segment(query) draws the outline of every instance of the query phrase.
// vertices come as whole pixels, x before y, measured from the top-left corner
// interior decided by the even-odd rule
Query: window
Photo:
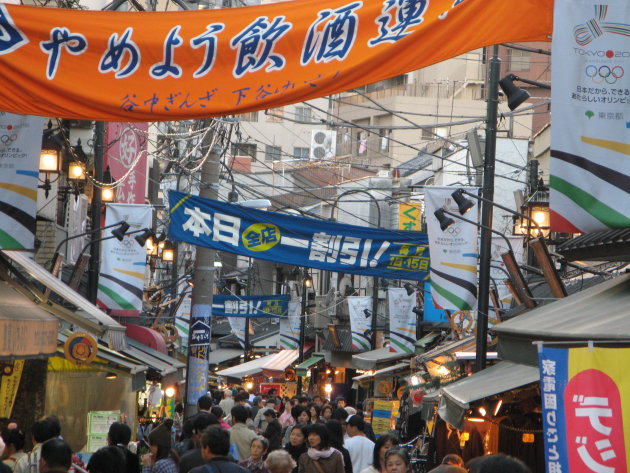
[[[265,150],[265,160],[268,161],[274,161],[281,160],[282,154],[282,150],[280,146],[266,145]]]
[[[239,115],[239,120],[245,122],[257,122],[258,120],[258,111],[253,111],[255,112],[250,112]]]
[[[508,59],[509,71],[513,72],[518,71],[530,71],[530,56],[531,56],[529,51],[525,51],[513,49],[508,49]]]
[[[381,152],[388,152],[390,148],[390,146],[391,130],[381,130],[379,134],[380,148]]]
[[[308,107],[295,106],[295,116],[296,120],[304,122],[311,122],[312,120],[311,113],[311,109]]]
[[[434,129],[430,127],[425,127],[427,128],[422,128],[422,132],[421,137],[422,140],[433,140],[437,138],[436,134]]]
[[[293,154],[296,159],[309,159],[310,155],[310,149],[307,147],[294,147],[293,150]]]
[[[255,144],[247,143],[233,143],[231,146],[231,156],[250,156],[252,159],[252,161],[256,161],[256,154],[257,150]]]
[[[282,107],[277,107],[279,108],[269,109],[267,112],[266,117],[266,121],[269,122],[282,122],[283,120],[284,112],[284,108]]]

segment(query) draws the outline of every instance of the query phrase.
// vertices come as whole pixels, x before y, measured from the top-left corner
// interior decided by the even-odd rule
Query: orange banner
[[[169,12],[120,12],[59,9],[0,4],[0,109],[14,113],[107,121],[158,121],[219,116],[270,108],[344,91],[418,69],[484,46],[505,42],[548,41],[551,35],[553,0],[387,0],[379,1],[299,0],[258,6],[218,10]]]

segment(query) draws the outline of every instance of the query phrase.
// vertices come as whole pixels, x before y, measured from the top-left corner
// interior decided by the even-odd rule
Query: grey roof
[[[630,228],[593,232],[583,234],[564,242],[557,247],[556,251],[572,262],[574,260],[619,261],[626,261],[630,260]]]
[[[405,177],[419,170],[423,169],[433,163],[434,156],[421,151],[417,156],[407,161],[402,163],[394,169],[399,169],[401,177]]]
[[[564,298],[537,308],[512,319],[497,325],[492,329],[499,337],[499,355],[502,359],[530,364],[537,364],[536,348],[532,343],[536,341],[550,342],[583,343],[587,341],[616,341],[630,344],[630,274],[626,274],[593,286]]]

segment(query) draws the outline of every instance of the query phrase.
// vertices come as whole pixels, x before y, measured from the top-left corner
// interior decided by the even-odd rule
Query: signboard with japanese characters
[[[262,295],[246,296],[224,295],[213,295],[212,312],[212,316],[241,317],[239,318],[254,317],[261,317],[265,318],[282,317],[287,315],[288,307],[290,296],[288,295]]]
[[[38,196],[38,166],[40,158],[41,142],[32,137],[41,135],[44,120],[38,117],[26,116],[0,112],[0,249],[33,249],[35,244],[36,219]],[[2,30],[0,22],[0,44],[2,41]],[[48,198],[42,191],[42,204],[44,197]],[[54,214],[49,216],[55,219]],[[54,176],[49,177],[54,181]]]
[[[630,417],[626,409],[630,402],[630,378],[627,374],[630,349],[589,347],[577,348],[554,348],[542,345],[539,352],[540,384],[542,397],[546,473],[572,472],[589,473],[628,472],[627,454],[630,450]]]
[[[551,230],[555,232],[580,233],[630,227],[630,206],[626,205],[630,197],[630,59],[630,9],[627,0],[609,0],[605,2],[594,2],[590,0],[555,0],[552,80],[557,85],[552,88],[553,126],[551,130],[550,171],[550,216]]]
[[[148,130],[148,123],[107,123],[105,135],[105,148],[106,164],[109,168],[113,179],[121,182],[115,189],[117,203],[138,204],[144,204],[146,192],[147,152]]]
[[[174,241],[183,241],[200,246],[276,262],[331,271],[383,277],[391,279],[422,280],[428,276],[429,252],[426,234],[417,232],[389,231],[382,229],[354,226],[247,208],[234,204],[220,202],[171,190],[169,194],[170,214],[169,238]]]
[[[417,202],[413,203],[399,203],[399,223],[398,228],[401,230],[406,230],[421,231],[421,203]]]
[[[400,75],[488,45],[516,41],[548,41],[552,30],[552,1],[530,0],[523,2],[455,0],[393,0],[367,1],[297,0],[242,8],[160,12],[93,11],[0,4],[0,103],[5,110],[25,114],[105,121],[162,121],[222,116],[273,108],[339,92]]]

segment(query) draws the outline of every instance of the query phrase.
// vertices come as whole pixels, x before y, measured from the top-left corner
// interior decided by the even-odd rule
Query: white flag
[[[245,317],[228,317],[228,319],[231,329],[232,334],[236,337],[240,344],[243,349],[245,349],[245,339],[246,321],[249,320]]]
[[[431,287],[434,305],[438,308],[450,310],[471,310],[476,308],[477,294],[478,227],[465,222],[459,218],[453,217],[454,223],[444,231],[440,229],[440,224],[434,214],[437,209],[444,208],[450,212],[459,215],[458,209],[450,194],[457,189],[453,187],[425,187],[425,202],[427,226],[431,259],[430,264]],[[478,222],[478,208],[475,204],[465,215],[466,219],[474,222]],[[465,189],[473,193],[475,189]]]
[[[371,349],[371,340],[372,336],[371,332],[372,316],[372,298],[364,296],[349,296],[347,299],[352,336],[352,348],[356,350],[361,350],[366,351]]]
[[[103,242],[98,290],[98,301],[99,306],[110,309],[114,315],[129,316],[137,316],[142,307],[147,250],[136,242],[134,234],[125,236],[122,242],[115,238],[108,239]],[[152,207],[148,205],[126,204],[107,204],[106,209],[106,218],[105,225],[111,225],[119,221],[126,221],[130,226],[128,232],[152,227]]]
[[[279,328],[280,338],[279,345],[279,349],[296,350],[299,348],[300,339],[301,309],[301,305],[299,301],[290,301],[288,307],[288,312],[287,316],[280,317]]]
[[[408,296],[406,288],[388,288],[388,304],[390,323],[390,351],[403,354],[411,354],[415,352],[417,316],[412,310],[416,307],[417,299],[415,292]]]

